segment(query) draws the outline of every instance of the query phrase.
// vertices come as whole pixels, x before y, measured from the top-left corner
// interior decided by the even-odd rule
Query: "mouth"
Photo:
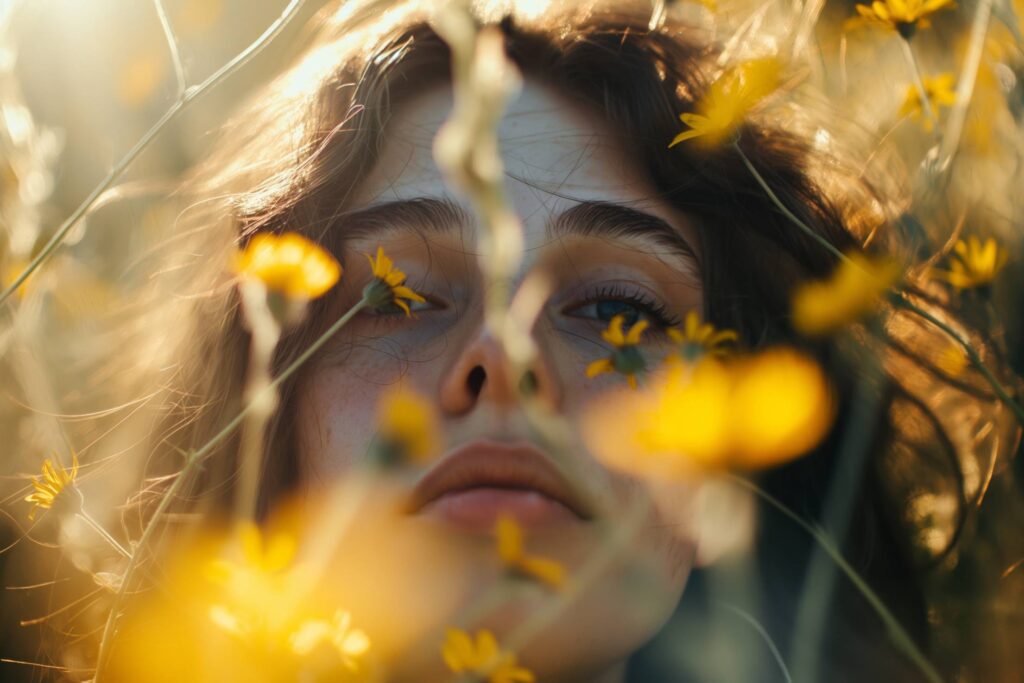
[[[486,440],[475,440],[462,445],[443,458],[414,487],[407,508],[408,514],[419,515],[468,530],[491,530],[501,514],[511,515],[524,527],[533,528],[577,524],[591,519],[592,515],[565,477],[548,457],[532,446],[520,444],[508,444]]]

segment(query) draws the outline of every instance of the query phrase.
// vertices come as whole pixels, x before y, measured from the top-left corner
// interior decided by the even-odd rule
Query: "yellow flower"
[[[832,421],[832,402],[827,380],[817,362],[791,349],[777,348],[726,364],[708,355],[693,364],[671,358],[643,392],[620,393],[595,404],[585,415],[584,434],[596,456],[610,466],[642,476],[675,477],[694,471],[728,468],[757,468],[777,465],[807,452],[823,438]]]
[[[286,233],[279,236],[271,233],[258,233],[249,241],[244,250],[237,252],[235,258],[235,272],[244,277],[261,281],[268,290],[279,292],[292,299],[315,299],[327,292],[338,280],[341,274],[341,267],[334,257],[314,243],[295,233]]]
[[[707,147],[714,147],[732,136],[752,109],[779,86],[781,63],[773,57],[746,61],[728,71],[712,84],[706,94],[697,104],[697,113],[682,113],[679,119],[691,129],[677,135],[670,144],[670,148],[683,141],[696,138]]]
[[[350,627],[351,616],[347,611],[337,610],[331,621],[317,619],[304,621],[290,637],[291,651],[300,656],[307,656],[322,645],[326,645],[334,649],[341,659],[342,663],[349,671],[356,672],[360,669],[361,659],[370,648],[370,641],[364,631]]]
[[[918,27],[927,28],[931,25],[928,16],[942,9],[951,9],[956,6],[952,0],[876,0],[869,5],[857,4],[858,22],[897,31],[904,39],[910,39]]]
[[[3,290],[7,290],[27,268],[30,262],[22,260],[17,260],[8,265],[4,271],[3,278]],[[29,276],[15,291],[15,296],[20,299],[24,299],[28,292],[28,288],[33,276]]]
[[[559,562],[546,558],[528,555],[525,551],[522,529],[513,517],[504,514],[499,516],[496,525],[496,532],[498,543],[498,554],[505,566],[513,572],[534,578],[549,585],[554,588],[561,588],[565,583],[564,568]]]
[[[936,276],[947,281],[958,290],[978,288],[992,283],[1007,261],[1008,251],[990,236],[983,245],[978,236],[972,235],[966,241],[958,239],[951,257],[949,271],[936,270],[932,271]]]
[[[637,388],[636,375],[644,371],[646,363],[637,346],[640,342],[641,336],[650,323],[646,320],[638,320],[625,334],[623,331],[624,315],[614,315],[608,326],[602,333],[602,338],[614,347],[611,356],[590,363],[586,369],[586,377],[591,378],[604,373],[619,372],[625,375],[631,387]]]
[[[378,246],[376,258],[366,254],[369,261],[374,279],[364,290],[363,294],[372,308],[380,310],[390,305],[394,305],[404,310],[407,316],[412,314],[405,300],[424,303],[425,299],[404,284],[406,277],[405,273],[396,267],[390,258],[385,255],[382,248]]]
[[[34,505],[28,516],[32,519],[38,509],[51,509],[65,490],[73,486],[77,476],[79,464],[76,454],[72,454],[72,469],[68,470],[49,459],[44,460],[41,476],[33,477],[34,492],[25,497],[24,500]]]
[[[732,445],[736,465],[747,468],[772,466],[807,452],[823,438],[831,424],[833,416],[831,394],[824,372],[815,361],[793,350],[781,348],[760,353],[734,368],[735,378],[731,399]]]
[[[945,73],[938,76],[923,78],[924,89],[932,110],[937,115],[940,107],[951,107],[956,103],[955,84],[955,76],[951,73]],[[920,121],[927,131],[933,130],[934,122],[930,117],[923,116],[924,110],[919,91],[916,85],[912,84],[908,87],[904,102],[899,111],[900,117],[909,116],[915,120]]]
[[[695,360],[703,355],[708,354],[715,356],[721,356],[729,353],[729,346],[738,340],[738,334],[733,330],[717,330],[711,323],[702,323],[699,312],[693,310],[688,313],[684,321],[684,326],[682,330],[672,328],[666,331],[672,341],[679,345],[682,357],[686,360]]]
[[[240,551],[240,561],[219,557],[207,562],[205,568],[206,579],[220,587],[217,595],[221,602],[210,606],[209,616],[218,626],[237,636],[259,640],[270,637],[269,643],[275,641],[274,634],[283,636],[297,607],[294,600],[295,577],[292,571],[297,545],[292,535],[280,533],[266,541],[260,528],[254,523],[248,522],[240,525],[237,531],[237,547]]]
[[[210,29],[219,21],[223,14],[223,0],[185,0],[180,6],[176,19],[181,31],[185,35],[204,32]]]
[[[516,665],[516,657],[513,653],[501,651],[492,632],[486,629],[477,630],[475,641],[466,631],[448,627],[445,642],[442,647],[442,657],[451,671],[457,674],[467,674],[481,678],[490,683],[532,683],[536,680],[533,673],[522,667]]]
[[[407,460],[426,462],[439,451],[439,444],[435,414],[430,404],[417,394],[407,389],[396,389],[383,394],[378,409],[379,455],[384,462],[391,462]]]
[[[802,334],[814,336],[830,333],[875,311],[881,297],[897,280],[900,270],[898,263],[883,259],[873,261],[856,252],[847,254],[848,260],[842,260],[829,279],[805,284],[796,291],[793,298],[793,326]]]
[[[167,68],[166,61],[156,48],[152,47],[143,52],[136,55],[121,69],[117,81],[117,91],[119,99],[125,104],[134,109],[139,108],[152,98],[165,78]]]

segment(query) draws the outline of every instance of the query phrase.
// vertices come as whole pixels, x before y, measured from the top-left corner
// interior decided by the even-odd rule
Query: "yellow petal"
[[[769,467],[805,453],[822,439],[831,424],[833,413],[832,401],[824,373],[815,361],[785,348],[766,352],[749,361],[739,374],[732,401],[737,463],[747,467]]]
[[[640,341],[642,333],[646,330],[649,325],[649,320],[643,319],[635,323],[630,329],[625,337],[623,345],[637,345]]]
[[[601,333],[603,339],[617,348],[624,346],[626,342],[623,332],[624,316],[620,315],[615,315],[609,323],[608,328]]]
[[[561,587],[564,583],[564,578],[565,571],[562,564],[554,560],[547,558],[533,556],[529,556],[521,559],[519,563],[519,567],[522,572],[531,576],[555,588]]]
[[[515,519],[509,515],[503,514],[498,517],[496,525],[496,532],[498,540],[498,549],[499,555],[504,562],[509,564],[517,562],[523,557],[523,544],[522,531]]]
[[[587,367],[585,372],[586,378],[592,378],[601,374],[614,372],[614,366],[612,360],[609,358],[603,358],[590,363]]]

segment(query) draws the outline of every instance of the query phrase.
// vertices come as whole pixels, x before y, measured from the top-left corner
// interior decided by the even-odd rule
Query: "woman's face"
[[[569,448],[556,453],[532,430],[519,400],[520,378],[510,377],[502,349],[483,322],[485,286],[479,263],[481,227],[469,202],[448,189],[432,155],[432,140],[451,109],[451,88],[438,86],[402,105],[388,124],[381,159],[359,188],[357,206],[341,227],[355,236],[346,243],[339,312],[357,301],[371,275],[364,255],[382,247],[428,303],[413,305],[414,314],[362,312],[335,338],[308,375],[299,396],[297,428],[307,487],[326,492],[341,481],[345,493],[324,496],[336,516],[356,505],[355,523],[332,526],[339,543],[328,583],[375,639],[379,652],[395,654],[396,680],[444,680],[439,648],[445,625],[493,629],[501,643],[517,637],[517,629],[567,596],[528,582],[504,582],[493,533],[495,516],[506,511],[524,526],[527,552],[562,562],[579,591],[532,635],[519,657],[545,681],[619,681],[622,661],[660,629],[676,604],[697,548],[685,501],[692,499],[694,483],[676,493],[677,510],[667,520],[641,484],[603,466],[587,451],[580,433],[581,415],[594,398],[625,381],[619,374],[586,378],[587,365],[611,352],[600,334],[614,314],[650,321],[642,349],[652,364],[666,351],[665,329],[702,304],[696,233],[683,217],[658,200],[635,161],[600,121],[529,79],[499,125],[508,201],[521,218],[526,250],[510,289],[513,293],[532,272],[544,270],[552,283],[549,297],[532,330],[539,356],[531,369],[538,398],[569,427]],[[351,483],[352,466],[367,454],[376,430],[378,398],[398,386],[416,391],[435,407],[444,448],[431,463],[399,466],[368,487]],[[641,522],[610,563],[599,558],[631,515]]]

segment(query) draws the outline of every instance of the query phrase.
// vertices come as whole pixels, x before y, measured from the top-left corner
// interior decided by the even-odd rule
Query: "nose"
[[[440,407],[445,414],[456,416],[469,413],[480,403],[490,403],[499,408],[513,407],[521,397],[534,396],[554,407],[559,404],[561,391],[541,352],[527,370],[518,377],[510,376],[509,360],[500,341],[482,324],[459,352],[457,357],[442,377],[440,389]]]

